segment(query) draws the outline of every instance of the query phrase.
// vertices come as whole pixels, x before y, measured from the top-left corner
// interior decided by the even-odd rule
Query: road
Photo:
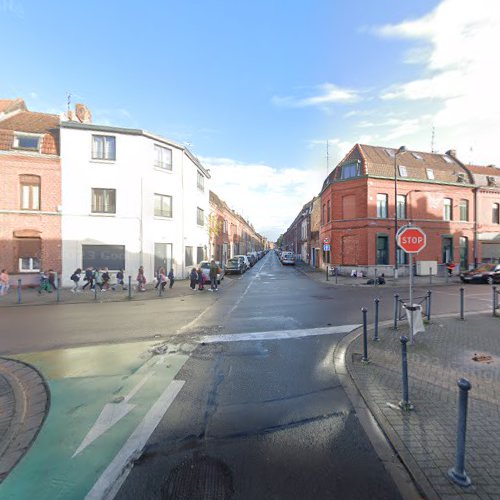
[[[109,490],[119,498],[195,498],[201,490],[208,494],[204,498],[400,498],[398,490],[372,447],[333,367],[333,353],[340,339],[360,322],[360,307],[372,305],[376,293],[381,299],[381,319],[391,318],[393,288],[337,288],[315,282],[293,267],[283,267],[271,252],[245,275],[226,279],[219,292],[197,292],[179,299],[110,304],[90,304],[2,309],[2,354],[11,354],[36,366],[48,381],[52,398],[49,416],[32,449],[0,487],[1,498],[101,498]],[[441,287],[434,294],[434,311],[458,310],[456,287]],[[468,308],[487,308],[487,290],[479,286],[471,290]]]

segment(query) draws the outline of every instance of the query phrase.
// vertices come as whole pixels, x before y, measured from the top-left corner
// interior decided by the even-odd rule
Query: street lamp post
[[[397,250],[398,246],[397,243],[398,221],[398,216],[397,212],[398,208],[397,203],[397,156],[406,152],[405,146],[401,146],[394,154],[394,198],[395,202],[394,223],[394,256],[395,260],[394,275],[394,279],[398,280],[398,265]]]

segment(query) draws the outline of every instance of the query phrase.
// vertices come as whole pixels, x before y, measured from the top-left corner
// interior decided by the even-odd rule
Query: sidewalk
[[[172,289],[167,286],[160,296],[158,291],[152,284],[146,286],[146,292],[141,292],[136,290],[133,283],[129,299],[129,291],[117,286],[115,292],[111,289],[104,291],[84,290],[77,293],[73,293],[70,288],[64,288],[60,290],[59,299],[59,304],[73,304],[99,302],[120,302],[132,300],[158,300],[182,297],[189,295],[197,294],[203,292],[193,291],[189,286],[189,280],[176,280]],[[21,304],[18,303],[18,292],[16,288],[11,288],[7,296],[0,296],[0,308],[12,306],[57,304],[57,293],[54,289],[51,294],[43,291],[40,295],[35,288],[21,289]],[[231,279],[224,278],[219,286],[222,289],[228,286],[232,283]],[[205,285],[205,292],[210,287]]]
[[[0,357],[0,483],[6,478],[9,473],[28,450],[35,439],[45,419],[49,408],[50,396],[45,382],[39,372],[27,364],[18,361]]]
[[[391,277],[385,277],[386,285],[367,285],[367,281],[374,278],[373,276],[361,278],[355,278],[348,276],[334,276],[329,275],[327,282],[326,277],[326,271],[314,268],[300,261],[296,261],[296,269],[318,282],[333,286],[349,286],[354,287],[361,286],[365,287],[369,286],[374,287],[408,287],[409,276],[401,277],[396,281]],[[453,276],[449,278],[434,276],[414,276],[414,285],[418,287],[446,285],[457,284],[461,283],[458,276]]]
[[[346,363],[349,372],[370,410],[427,498],[478,498],[483,499],[500,498],[500,319],[482,314],[467,316],[465,321],[437,318],[426,326],[426,333],[416,335],[416,344],[408,347],[409,398],[416,408],[408,413],[402,412],[397,405],[402,398],[401,351],[400,335],[408,335],[408,325],[403,322],[397,332],[388,326],[379,329],[380,342],[372,341],[373,332],[369,331],[368,364],[362,364],[362,334],[350,343],[346,353]],[[470,488],[460,488],[448,479],[448,469],[455,465],[458,388],[456,382],[462,376],[473,384],[469,394],[469,405],[465,470],[473,482]],[[471,359],[476,353],[493,356],[492,363],[475,362]]]

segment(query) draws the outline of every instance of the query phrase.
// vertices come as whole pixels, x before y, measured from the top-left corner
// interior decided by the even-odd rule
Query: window
[[[154,167],[162,169],[172,171],[172,150],[158,145],[154,145],[155,155]]]
[[[202,247],[197,247],[197,263],[199,263],[204,260],[204,256],[205,256],[204,252],[204,248]]]
[[[18,258],[19,272],[23,273],[38,272],[41,268],[41,238],[15,238],[14,243],[17,248],[17,252],[16,253]]]
[[[434,180],[435,178],[433,169],[427,168],[426,170],[427,178],[430,180]]]
[[[172,218],[172,196],[165,195],[159,194],[154,194],[154,215],[160,217],[167,217]]]
[[[405,251],[400,248],[397,248],[396,253],[397,251],[397,259],[398,265],[406,265],[408,262],[408,255]]]
[[[14,139],[13,147],[17,149],[23,149],[39,151],[40,136],[35,135],[21,134],[15,134]]]
[[[397,218],[400,219],[405,219],[406,217],[406,196],[404,195],[397,195]]]
[[[492,223],[495,224],[500,224],[500,204],[496,203],[494,203],[492,207]]]
[[[329,199],[327,202],[327,221],[330,222],[331,218],[330,201]]]
[[[322,211],[321,220],[322,224],[325,224],[326,220],[326,215],[325,217],[326,211],[326,206],[324,203],[322,207]]]
[[[395,152],[394,150],[386,149],[385,150],[386,154],[391,158],[394,158],[395,156]]]
[[[92,159],[107,160],[116,160],[116,145],[114,136],[94,135],[92,137]]]
[[[197,224],[201,226],[204,226],[204,210],[200,208],[197,208]]]
[[[167,273],[168,273],[173,266],[173,245],[170,243],[154,243],[154,271],[157,272],[160,267],[164,267]]]
[[[468,238],[466,237],[461,236],[459,239],[460,261],[461,270],[463,271],[467,271],[468,269]]]
[[[191,246],[186,246],[185,249],[185,266],[192,266],[193,264],[193,247]]]
[[[445,263],[452,262],[453,260],[453,238],[450,236],[443,236],[442,239],[442,262]]]
[[[460,210],[460,221],[468,221],[469,219],[468,200],[464,199],[462,199],[459,206]]]
[[[449,157],[445,155],[442,156],[442,157],[446,162],[450,164],[453,163],[453,160]]]
[[[376,263],[379,265],[389,265],[389,259],[388,244],[389,240],[387,235],[377,235],[376,258]]]
[[[23,210],[40,210],[40,188],[41,180],[39,176],[31,175],[20,175],[20,186],[21,208]]]
[[[415,159],[419,160],[423,160],[423,157],[419,154],[415,152],[410,153],[412,154]]]
[[[443,220],[447,221],[451,221],[452,219],[452,200],[449,198],[445,198],[443,201]]]
[[[342,166],[341,175],[341,179],[346,179],[359,176],[360,174],[359,165],[360,164],[356,162],[356,163],[345,165]]]
[[[377,217],[380,218],[387,218],[388,216],[388,195],[386,194],[377,194]]]
[[[92,213],[108,213],[112,214],[116,213],[116,190],[112,189],[92,188]]]
[[[402,165],[399,165],[398,167],[399,171],[399,175],[402,177],[407,177],[408,175],[406,167]]]
[[[197,171],[197,186],[199,190],[204,191],[204,178],[203,174],[199,171]]]
[[[23,258],[19,258],[19,272],[39,272],[40,270],[40,259],[36,258],[29,258],[25,257]]]

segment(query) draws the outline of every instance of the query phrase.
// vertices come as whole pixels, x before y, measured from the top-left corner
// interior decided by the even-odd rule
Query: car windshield
[[[476,269],[477,272],[485,272],[493,270],[495,267],[495,265],[493,264],[483,264]]]
[[[228,264],[237,264],[239,263],[239,259],[230,259],[228,262]]]
[[[203,263],[202,263],[200,267],[203,269],[208,269],[210,268],[210,264],[207,262]]]

